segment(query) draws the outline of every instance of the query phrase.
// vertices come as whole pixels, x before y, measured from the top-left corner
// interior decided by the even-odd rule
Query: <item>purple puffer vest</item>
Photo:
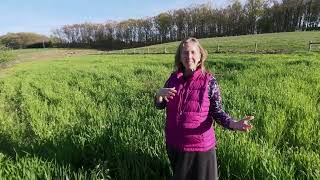
[[[202,73],[201,69],[199,69],[194,72],[192,76],[186,80],[183,77],[183,73],[179,71],[173,73],[167,81],[166,86],[169,88],[175,87],[177,92],[173,99],[167,103],[166,112],[167,117],[166,120],[166,126],[165,130],[166,136],[166,143],[171,147],[188,152],[200,152],[207,151],[214,147],[216,142],[214,132],[213,125],[212,127],[213,120],[208,116],[210,103],[208,92],[208,87],[209,81],[212,77],[212,75],[208,73]]]

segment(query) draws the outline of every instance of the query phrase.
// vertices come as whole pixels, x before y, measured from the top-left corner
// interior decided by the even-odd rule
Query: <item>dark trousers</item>
[[[218,178],[217,161],[216,156],[216,152],[214,148],[206,152],[182,152],[178,150],[171,148],[167,146],[167,151],[171,166],[173,173],[172,179],[175,180],[217,180]]]

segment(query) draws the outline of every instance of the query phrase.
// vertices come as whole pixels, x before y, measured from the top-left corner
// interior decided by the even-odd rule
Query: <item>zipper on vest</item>
[[[183,92],[181,92],[179,102],[179,113],[178,111],[179,116],[181,116],[185,110],[186,108],[187,107],[183,105],[186,105],[187,99],[189,97],[190,91],[190,87],[191,81],[185,81],[182,85]],[[187,89],[184,88],[187,86]],[[183,110],[182,108],[183,106]]]

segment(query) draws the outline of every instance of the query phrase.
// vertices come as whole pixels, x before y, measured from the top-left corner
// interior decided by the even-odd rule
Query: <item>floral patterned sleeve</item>
[[[213,76],[209,83],[209,97],[210,101],[209,116],[211,116],[216,122],[224,127],[232,130],[229,126],[230,122],[233,121],[234,121],[222,108],[222,101],[219,87],[215,78]]]

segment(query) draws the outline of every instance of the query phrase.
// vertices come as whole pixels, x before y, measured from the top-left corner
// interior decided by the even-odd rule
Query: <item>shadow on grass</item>
[[[222,71],[230,71],[237,70],[242,71],[248,68],[247,64],[243,63],[235,62],[228,62],[216,61],[218,62],[214,61],[208,61],[205,63],[207,63],[209,68],[212,68],[213,67],[218,70],[218,69]]]
[[[125,145],[129,143],[113,137],[112,130],[105,132],[90,142],[87,142],[83,144],[77,142],[77,135],[66,135],[64,139],[53,141],[25,143],[20,144],[16,143],[9,137],[2,134],[0,137],[0,152],[13,159],[14,160],[25,156],[32,157],[37,157],[43,160],[51,162],[55,162],[60,166],[71,166],[71,172],[77,172],[80,170],[84,170],[88,174],[99,165],[102,165],[109,169],[110,176],[114,179],[168,179],[170,174],[169,165],[166,160],[160,156],[151,155],[136,149],[132,149]]]
[[[288,66],[293,65],[298,65],[296,66],[304,65],[309,67],[313,64],[312,63],[311,61],[303,60],[296,60],[298,61],[294,61],[286,62],[285,65],[290,65]]]

